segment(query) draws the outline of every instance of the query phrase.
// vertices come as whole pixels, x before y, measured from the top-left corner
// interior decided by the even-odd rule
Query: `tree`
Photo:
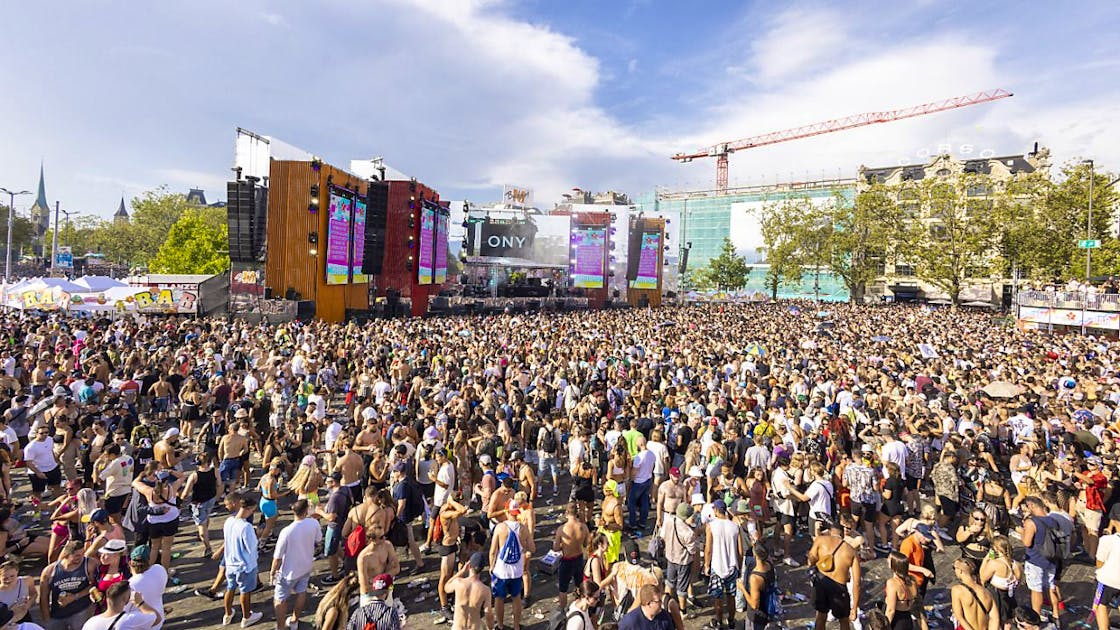
[[[918,202],[926,210],[920,217],[909,222],[903,230],[907,260],[915,265],[916,276],[946,292],[954,306],[958,305],[960,295],[968,279],[988,275],[997,265],[1000,239],[999,231],[1003,224],[1001,215],[1006,213],[1006,200],[992,185],[987,175],[966,174],[955,178],[925,178],[915,187]]]
[[[12,258],[13,264],[18,262],[20,251],[30,252],[35,240],[34,227],[29,219],[19,216],[18,212],[13,219],[12,240]],[[0,252],[6,245],[8,210],[8,206],[0,206],[0,230],[3,230],[3,234],[0,238]]]
[[[107,224],[102,231],[104,235],[103,251],[110,260],[122,262],[136,266],[147,266],[170,236],[170,231],[186,210],[194,208],[182,194],[167,192],[166,187],[160,187],[131,200],[133,211],[128,224]],[[224,210],[214,209],[222,212],[224,225]]]
[[[867,285],[880,275],[880,265],[893,255],[902,222],[895,191],[877,182],[870,188],[859,193],[852,204],[848,204],[839,199],[835,200],[832,209],[832,219],[834,227],[828,267],[842,280],[849,291],[850,299],[853,303],[863,303]]]
[[[764,252],[769,266],[765,279],[765,284],[770,290],[772,299],[777,299],[778,288],[782,285],[800,286],[802,271],[802,254],[799,241],[802,227],[802,216],[811,202],[807,199],[799,199],[764,205],[760,213],[761,231],[764,245],[758,249],[760,253]]]
[[[1016,262],[1032,277],[1043,280],[1085,278],[1085,251],[1077,247],[1077,241],[1090,238],[1087,231],[1089,200],[1089,164],[1069,163],[1062,168],[1060,179],[1054,183],[1041,177],[1028,179],[1018,186],[1014,197],[1021,200],[1011,221],[1009,240],[1016,244],[1008,247]],[[1108,186],[1112,176],[1105,172],[1095,171],[1093,179],[1093,195],[1092,238],[1102,240],[1102,246],[1109,249],[1112,236],[1113,210],[1118,198],[1116,189]],[[1113,259],[1106,253],[1103,260],[1108,266],[1093,268],[1102,273],[1113,273],[1117,269],[1107,262]]]
[[[744,257],[738,255],[730,238],[725,237],[718,256],[709,260],[708,265],[689,278],[692,286],[696,288],[702,287],[723,290],[738,290],[745,287],[751,270]]]
[[[151,271],[159,273],[194,274],[217,274],[229,269],[228,234],[224,208],[192,207],[186,209],[170,228],[166,239],[148,265]]]

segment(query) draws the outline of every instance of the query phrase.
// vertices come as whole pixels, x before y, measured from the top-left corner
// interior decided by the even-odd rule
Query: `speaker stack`
[[[367,214],[364,238],[364,256],[362,268],[362,273],[369,275],[380,275],[382,271],[386,240],[386,233],[388,214],[388,205],[389,185],[386,181],[370,182],[367,195]]]
[[[227,183],[227,216],[230,257],[232,263],[252,263],[262,261],[265,254],[267,210],[267,188],[260,187],[255,184],[254,177]]]

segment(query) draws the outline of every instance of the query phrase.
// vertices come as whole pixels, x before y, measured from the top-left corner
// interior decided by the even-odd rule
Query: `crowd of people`
[[[763,628],[799,602],[789,594],[804,583],[818,630],[829,623],[901,630],[951,624],[966,630],[1031,630],[1068,621],[1062,575],[1077,563],[1098,563],[1095,622],[1105,630],[1120,587],[1119,447],[1120,344],[1105,339],[1024,332],[981,313],[910,307],[776,303],[329,324],[323,322],[250,325],[240,321],[174,318],[72,319],[56,314],[4,313],[0,325],[0,540],[7,553],[0,567],[0,630],[149,630],[175,618],[163,595],[189,590],[175,561],[200,549],[214,576],[194,594],[223,603],[222,624],[248,627],[269,617],[279,630],[308,620],[321,630],[388,630],[421,625],[422,598],[395,595],[402,583],[438,570],[432,621],[464,629],[526,627],[525,606],[556,588],[558,600],[547,626],[569,630],[684,630],[687,620],[710,615],[707,628]],[[950,587],[944,616],[927,596],[935,582]],[[861,577],[874,566],[885,567],[885,583],[870,586]],[[950,553],[953,576],[937,575],[939,555]]]

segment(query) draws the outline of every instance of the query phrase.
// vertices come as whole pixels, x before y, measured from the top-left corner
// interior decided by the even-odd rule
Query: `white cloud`
[[[770,83],[789,78],[819,66],[824,62],[835,58],[837,54],[853,44],[849,36],[847,22],[839,12],[821,8],[792,8],[781,13],[773,20],[768,31],[752,44],[752,56],[747,73],[755,75],[761,82]]]

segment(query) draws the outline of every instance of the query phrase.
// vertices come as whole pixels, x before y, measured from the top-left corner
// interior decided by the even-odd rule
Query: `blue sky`
[[[731,182],[744,184],[854,174],[858,166],[916,162],[943,147],[960,152],[1008,154],[1028,151],[1035,140],[1052,148],[1056,163],[1087,156],[1113,171],[1120,170],[1120,44],[1120,3],[1082,2],[1063,6],[1015,2],[785,3],[550,0],[359,0],[136,3],[108,0],[74,3],[49,1],[6,5],[0,58],[3,80],[0,96],[0,187],[35,189],[40,159],[46,163],[48,196],[72,211],[109,216],[120,199],[163,184],[174,190],[203,186],[211,199],[224,197],[237,126],[282,139],[339,165],[375,155],[440,190],[444,197],[496,201],[503,183],[531,187],[544,205],[572,187],[640,193],[655,187],[710,187],[715,169],[709,160],[678,166],[668,155],[712,143],[871,110],[891,109],[1002,86],[1017,95],[996,103],[745,152],[731,157]]]

